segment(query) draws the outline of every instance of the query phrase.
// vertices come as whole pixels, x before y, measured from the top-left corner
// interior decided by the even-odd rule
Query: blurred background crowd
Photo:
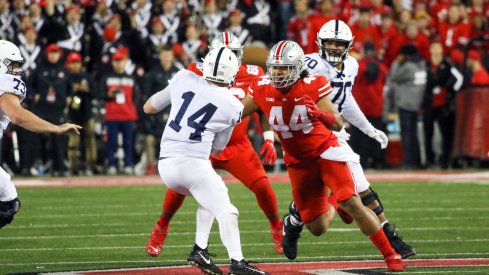
[[[55,0],[0,0],[0,38],[16,42],[24,56],[28,97],[22,104],[40,117],[57,124],[67,120],[84,126],[82,135],[68,137],[34,134],[11,125],[2,141],[2,166],[11,173],[27,175],[52,175],[56,176],[106,174],[154,174],[160,139],[169,110],[155,116],[142,115],[142,104],[154,93],[164,88],[172,75],[192,62],[199,62],[208,50],[208,43],[219,32],[228,31],[237,36],[246,49],[243,62],[263,66],[268,49],[279,40],[288,39],[298,42],[306,53],[317,52],[316,35],[323,24],[332,19],[341,19],[349,24],[354,36],[354,43],[350,54],[358,59],[360,67],[352,93],[365,115],[376,128],[385,130],[391,140],[387,151],[380,150],[378,144],[353,127],[349,129],[352,148],[360,154],[364,168],[454,168],[473,163],[461,162],[454,150],[457,146],[459,120],[474,120],[474,114],[466,113],[459,119],[460,108],[475,109],[466,104],[489,102],[489,95],[477,100],[466,98],[457,103],[457,95],[466,89],[489,85],[489,0],[453,0],[428,1],[406,0],[294,0],[186,0],[81,0],[77,1]],[[257,147],[261,145],[259,123],[252,123],[249,133]],[[413,74],[415,82],[405,82],[406,74]],[[489,137],[479,136],[486,144]],[[283,169],[280,162],[273,169]]]

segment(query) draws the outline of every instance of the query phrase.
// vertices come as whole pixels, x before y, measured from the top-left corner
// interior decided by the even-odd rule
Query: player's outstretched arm
[[[78,125],[67,123],[58,126],[53,124],[38,117],[31,112],[23,108],[20,104],[18,96],[8,93],[4,93],[0,98],[0,108],[3,112],[11,121],[11,122],[24,128],[30,131],[38,133],[48,133],[61,134],[72,131],[79,134],[79,130],[83,128]]]
[[[242,117],[243,118],[244,118],[250,115],[255,112],[259,111],[260,109],[259,105],[253,101],[253,100],[249,95],[245,95],[247,96],[241,101],[244,106]]]
[[[149,98],[146,102],[143,107],[143,111],[147,114],[155,114],[159,112],[171,104],[171,98],[168,86],[166,88],[158,92]]]

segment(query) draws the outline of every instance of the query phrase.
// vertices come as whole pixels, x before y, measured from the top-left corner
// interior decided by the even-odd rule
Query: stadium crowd
[[[155,116],[142,115],[142,104],[152,95],[166,86],[168,81],[177,71],[193,62],[199,62],[208,50],[208,43],[218,32],[229,31],[238,37],[242,45],[266,49],[281,39],[295,40],[307,53],[317,52],[316,35],[323,24],[332,19],[340,19],[348,23],[354,35],[353,49],[349,53],[359,60],[359,72],[352,92],[361,109],[374,127],[388,132],[391,140],[401,139],[402,163],[391,162],[375,141],[352,127],[350,141],[354,151],[360,153],[363,168],[382,168],[398,165],[412,169],[423,167],[453,167],[452,148],[455,123],[455,94],[465,85],[489,85],[489,68],[488,44],[474,39],[489,37],[489,1],[481,0],[466,1],[446,0],[442,1],[282,0],[271,1],[259,0],[188,0],[139,0],[73,1],[51,0],[0,0],[0,38],[11,41],[18,45],[25,59],[26,82],[29,92],[23,105],[42,118],[57,125],[67,120],[84,126],[82,135],[71,134],[68,138],[52,134],[34,134],[12,124],[3,141],[2,164],[10,172],[31,175],[43,175],[48,172],[53,175],[108,173],[141,174],[156,174],[156,155],[168,112]],[[432,148],[436,123],[440,130],[441,148]],[[412,74],[416,80],[412,85],[404,81],[407,74]],[[261,132],[256,122],[249,134]],[[418,121],[422,121],[423,136],[418,131]],[[471,46],[465,61],[463,56],[467,46]],[[391,142],[390,152],[395,153],[395,142]],[[256,143],[260,146],[260,135],[255,135]]]

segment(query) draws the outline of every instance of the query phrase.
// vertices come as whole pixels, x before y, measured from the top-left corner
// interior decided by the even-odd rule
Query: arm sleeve
[[[220,132],[216,134],[213,141],[212,146],[215,150],[223,150],[226,146],[228,142],[229,141],[234,128],[234,126],[231,126]]]
[[[363,113],[356,102],[353,96],[349,93],[347,100],[343,106],[342,115],[347,120],[353,125],[359,129],[366,134],[374,130],[375,129],[368,120]]]
[[[168,85],[166,88],[160,91],[155,94],[149,99],[151,103],[152,106],[160,111],[162,110],[171,104],[171,98],[169,89]]]

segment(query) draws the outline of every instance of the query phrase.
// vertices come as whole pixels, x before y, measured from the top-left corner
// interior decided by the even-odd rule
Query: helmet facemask
[[[337,40],[331,39],[318,39],[319,41],[320,53],[321,57],[327,61],[327,62],[333,66],[335,66],[344,61],[348,57],[348,53],[351,47],[352,41]],[[335,43],[336,47],[333,48],[329,47],[325,47],[325,43]],[[341,49],[337,48],[341,45],[344,45],[344,48]]]
[[[273,87],[278,88],[286,88],[292,85],[298,80],[300,76],[300,71],[296,68],[301,67],[296,65],[276,64],[267,64],[267,73],[269,76]]]
[[[9,74],[23,77],[24,75],[25,77],[25,73],[22,69],[23,63],[24,65],[24,60],[11,60],[7,58],[6,57],[3,61],[3,63],[7,68],[7,72],[5,73]]]

